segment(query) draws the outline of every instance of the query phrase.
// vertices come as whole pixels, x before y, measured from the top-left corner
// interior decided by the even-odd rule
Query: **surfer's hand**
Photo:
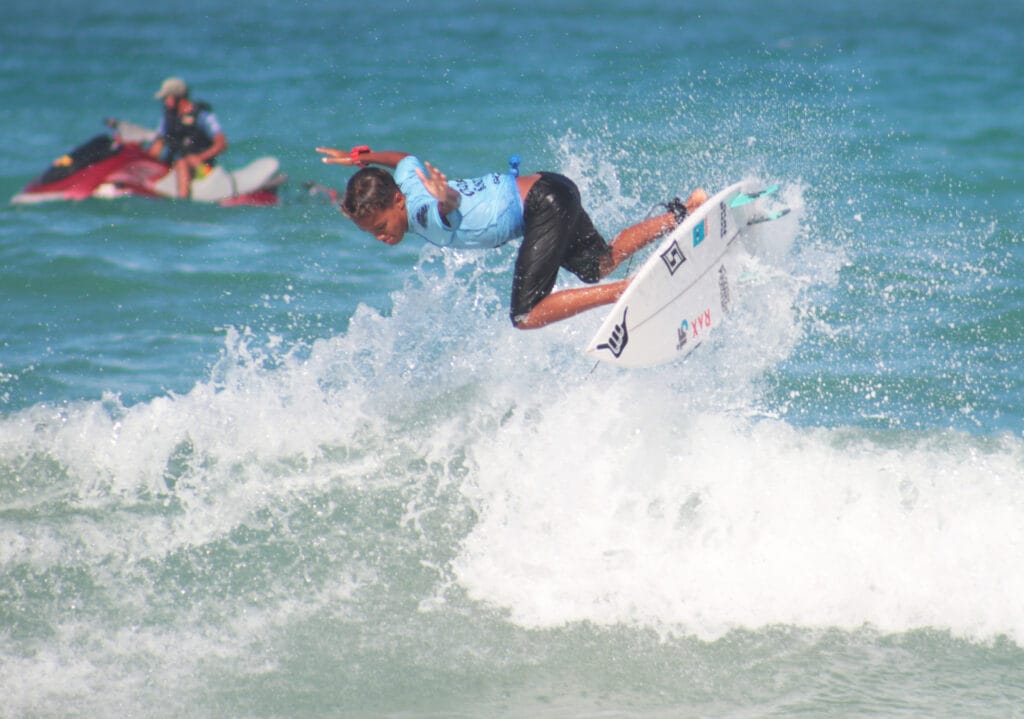
[[[425,174],[421,169],[417,168],[416,173],[422,182],[427,191],[437,199],[442,201],[447,197],[447,193],[449,189],[446,176],[438,169],[428,162],[424,163],[428,174]]]
[[[458,208],[462,197],[448,184],[447,177],[438,169],[428,162],[424,162],[427,173],[417,168],[416,173],[427,191],[439,201],[439,207],[442,217]]]
[[[323,147],[317,147],[316,152],[326,155],[322,158],[322,162],[326,164],[337,164],[347,166],[353,166],[354,164],[350,150],[341,150],[333,148]]]

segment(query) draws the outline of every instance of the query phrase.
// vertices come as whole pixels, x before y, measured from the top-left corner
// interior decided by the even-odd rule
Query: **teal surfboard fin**
[[[784,216],[790,212],[790,208],[787,207],[756,217],[750,219],[747,223],[747,225],[751,225],[770,221],[778,219]]]
[[[774,193],[779,190],[779,185],[774,185],[767,188],[751,193],[739,193],[730,203],[730,207],[734,208],[742,206],[754,201],[760,198]]]

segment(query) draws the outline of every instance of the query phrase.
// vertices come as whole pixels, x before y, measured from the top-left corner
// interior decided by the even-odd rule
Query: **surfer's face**
[[[380,241],[389,245],[399,244],[408,228],[405,197],[400,193],[396,193],[395,201],[389,207],[379,210],[359,219],[355,220],[356,225],[361,229],[371,234]]]

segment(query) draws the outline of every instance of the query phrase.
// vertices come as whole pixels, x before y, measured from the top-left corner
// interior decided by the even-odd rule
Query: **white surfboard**
[[[737,271],[736,240],[749,223],[781,216],[785,210],[769,214],[759,207],[758,198],[778,188],[756,191],[752,182],[738,182],[714,195],[668,235],[641,267],[586,348],[586,354],[599,360],[626,367],[652,366],[685,356],[705,340],[722,321],[735,297]]]

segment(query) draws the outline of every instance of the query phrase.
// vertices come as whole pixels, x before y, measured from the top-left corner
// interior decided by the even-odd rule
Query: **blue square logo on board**
[[[693,247],[696,247],[702,243],[706,235],[706,219],[694,226],[693,233]]]

